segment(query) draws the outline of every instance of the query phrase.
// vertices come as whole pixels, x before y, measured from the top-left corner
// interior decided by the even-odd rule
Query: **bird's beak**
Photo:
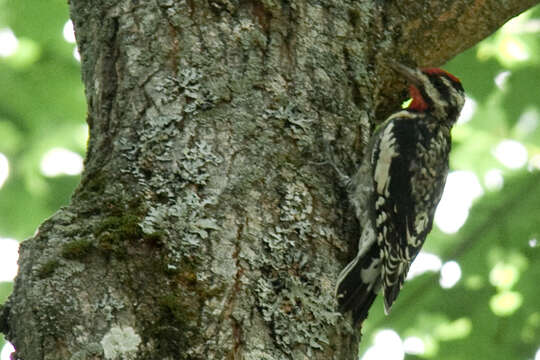
[[[419,75],[420,75],[420,71],[416,69],[412,69],[406,66],[392,60],[391,59],[388,63],[391,68],[402,75],[413,84],[416,85],[421,85],[421,81]]]

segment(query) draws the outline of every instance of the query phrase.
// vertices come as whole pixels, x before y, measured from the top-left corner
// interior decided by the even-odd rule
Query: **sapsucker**
[[[416,257],[432,227],[435,210],[441,198],[448,171],[448,162],[451,145],[451,130],[464,104],[464,91],[459,79],[447,72],[438,68],[412,69],[397,63],[390,63],[391,67],[410,82],[409,90],[412,101],[407,108],[391,115],[375,131],[368,145],[364,160],[360,168],[348,183],[349,198],[356,210],[356,214],[363,229],[356,257],[343,270],[338,279],[336,291],[340,308],[343,312],[351,311],[354,323],[363,322],[378,292],[382,287],[385,311],[387,315],[402,286],[412,262]]]

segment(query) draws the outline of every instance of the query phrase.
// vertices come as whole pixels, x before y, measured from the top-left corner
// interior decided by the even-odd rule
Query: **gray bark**
[[[324,141],[331,141],[349,173],[355,168],[371,128],[398,104],[404,86],[384,64],[384,58],[422,65],[438,65],[484,38],[511,17],[533,5],[536,1],[478,1],[387,2],[383,1],[253,1],[221,0],[93,1],[71,0],[71,10],[82,60],[82,76],[86,87],[90,141],[82,180],[70,203],[45,222],[33,238],[22,243],[14,293],[4,308],[0,325],[17,349],[17,359],[355,359],[359,336],[335,309],[334,280],[354,250],[360,229],[331,169],[322,165]]]

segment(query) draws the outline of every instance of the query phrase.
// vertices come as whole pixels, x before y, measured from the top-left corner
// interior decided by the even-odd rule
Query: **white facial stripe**
[[[441,99],[439,91],[435,88],[429,79],[426,75],[422,74],[421,79],[422,77],[422,83],[423,83],[425,87],[425,91],[427,94],[428,98],[432,99],[433,102],[435,106],[434,107],[435,112],[440,114],[438,115],[444,115],[441,113],[443,108],[447,106],[447,102],[445,100]]]
[[[453,89],[453,86],[449,79],[448,79],[445,77],[441,77],[441,80],[447,88],[452,89]]]
[[[441,79],[446,87],[449,89],[449,93],[452,103],[455,103],[456,106],[460,108],[462,107],[464,102],[464,98],[454,87],[450,80],[445,77],[442,77]]]

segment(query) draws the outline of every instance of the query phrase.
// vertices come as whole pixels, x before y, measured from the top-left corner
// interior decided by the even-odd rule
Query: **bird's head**
[[[463,86],[458,78],[446,71],[438,68],[433,68],[413,69],[396,62],[389,63],[393,69],[405,77],[409,82],[409,90],[412,101],[407,109],[411,111],[424,112],[431,112],[435,116],[451,123],[450,126],[455,122],[464,104],[465,99]]]

